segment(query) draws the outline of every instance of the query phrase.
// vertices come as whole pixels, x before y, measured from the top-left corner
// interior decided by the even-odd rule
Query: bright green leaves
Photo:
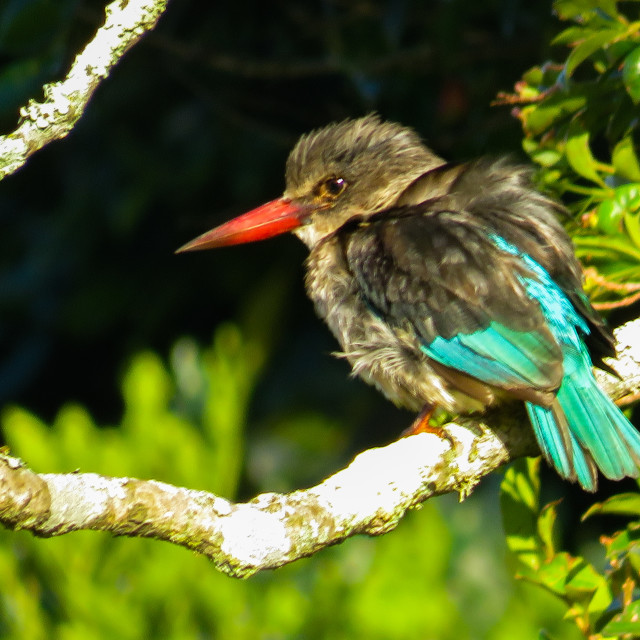
[[[515,462],[506,473],[501,486],[501,507],[507,544],[509,549],[516,557],[520,567],[535,571],[540,568],[541,548],[541,540],[536,534],[536,521],[539,508],[539,478],[538,474],[539,458],[524,458]]]
[[[619,236],[624,234],[624,216],[627,209],[615,199],[609,199],[600,203],[593,212],[592,217],[592,223],[601,231],[611,236]]]
[[[640,601],[636,601],[628,606],[623,613],[618,616],[604,627],[602,631],[602,637],[607,638],[619,638],[624,637],[633,638],[637,638],[640,631],[640,624],[638,621],[640,618]]]
[[[632,136],[627,136],[615,144],[612,153],[612,161],[616,174],[625,179],[636,182],[640,182],[640,165],[634,147]]]
[[[564,123],[585,107],[587,100],[584,95],[568,95],[564,93],[545,96],[538,104],[523,108],[518,114],[527,135],[526,139],[543,134],[552,127]],[[528,87],[523,85],[519,91],[521,96],[525,95]]]
[[[640,21],[632,21],[620,11],[615,0],[561,0],[553,4],[559,19],[572,21],[553,41],[554,46],[566,48],[565,62],[544,64],[527,71],[516,85],[514,94],[500,97],[504,103],[517,105],[516,112],[524,131],[523,148],[540,168],[538,179],[541,187],[563,198],[574,215],[574,222],[571,229],[578,256],[587,267],[587,290],[597,308],[606,309],[630,304],[640,296],[640,220],[637,194],[640,183],[640,161],[638,157],[639,129],[638,106],[640,102]],[[624,5],[631,11],[637,12],[632,5]]]
[[[583,519],[596,514],[606,514],[619,515],[633,517],[640,519],[640,493],[627,493],[616,495],[601,503],[596,503],[590,507],[584,515]]]
[[[632,107],[640,98],[640,23],[630,23],[625,16],[617,11],[616,3],[594,0],[555,2],[554,7],[561,19],[576,21],[554,39],[553,44],[568,47],[569,52],[563,64],[550,63],[528,70],[516,85],[516,93],[508,98],[508,102],[522,105],[518,112],[526,135],[526,150],[536,161],[543,160],[543,166],[549,166],[548,155],[539,154],[541,150],[553,150],[566,160],[562,169],[563,177],[569,178],[563,190],[575,190],[572,173],[603,188],[607,177],[615,174],[624,179],[638,180],[638,164],[633,151],[633,131],[636,127],[637,114]],[[600,135],[608,138],[611,150],[619,141],[612,138],[621,133],[626,142],[617,152],[613,165],[593,152],[594,141],[601,147]],[[590,186],[577,182],[582,194]]]
[[[634,244],[636,248],[640,249],[640,238],[638,238],[638,213],[640,209],[640,183],[630,183],[614,189],[611,197],[601,202],[594,210],[592,220],[598,229],[611,236],[627,236],[630,242]]]
[[[564,20],[587,16],[592,19],[594,15],[605,21],[611,20],[616,14],[616,0],[556,0],[553,4],[554,10],[559,17]]]
[[[580,127],[572,127],[566,142],[565,151],[566,157],[572,169],[579,175],[586,179],[596,183],[602,187],[606,187],[604,182],[598,171],[604,167],[596,161],[591,152],[589,141],[590,137],[589,132],[584,130]]]
[[[601,541],[605,549],[605,556],[608,566],[606,574],[610,584],[618,595],[617,610],[607,623],[602,630],[602,635],[606,637],[618,637],[625,634],[635,638],[640,636],[640,603],[635,595],[640,584],[640,522],[636,519],[640,518],[640,493],[627,493],[613,496],[604,502],[595,504],[584,514],[583,519],[596,514],[608,514],[636,518],[624,530],[616,532],[611,536],[603,536]]]
[[[576,254],[588,268],[586,272],[586,288],[593,300],[608,301],[602,304],[624,304],[634,299],[640,289],[640,228],[640,184],[635,182],[620,186],[612,190],[610,197],[600,202],[584,219],[584,230],[573,238]]]
[[[600,571],[585,559],[558,549],[556,538],[557,501],[539,508],[539,486],[537,461],[519,460],[507,471],[501,487],[501,504],[507,544],[516,561],[517,577],[542,587],[562,600],[567,608],[565,617],[573,620],[584,636],[603,639],[627,633],[637,637],[640,633],[639,604],[633,601],[633,594],[640,579],[640,523],[633,522],[623,531],[602,539],[607,562],[605,571]],[[596,514],[608,514],[640,516],[640,494],[621,494],[591,508],[584,517]]]
[[[594,30],[590,33],[584,30],[583,39],[576,44],[569,55],[565,63],[564,70],[567,77],[572,76],[577,67],[583,62],[607,46],[611,44],[619,38],[621,34],[621,28],[609,28],[600,30]]]

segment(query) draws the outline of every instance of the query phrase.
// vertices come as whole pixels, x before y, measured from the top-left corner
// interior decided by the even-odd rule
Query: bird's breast
[[[396,405],[419,411],[427,403],[435,404],[452,412],[466,412],[480,410],[486,405],[454,387],[439,374],[422,350],[415,334],[389,325],[369,306],[356,278],[350,270],[340,242],[334,237],[322,242],[313,249],[307,261],[306,288],[319,316],[323,318],[342,347],[342,351],[336,355],[347,359],[351,363],[352,372],[375,386]],[[491,402],[494,398],[490,393],[487,397]]]

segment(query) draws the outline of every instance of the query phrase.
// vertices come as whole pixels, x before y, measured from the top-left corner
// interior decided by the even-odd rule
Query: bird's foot
[[[452,448],[455,448],[455,444],[450,434],[441,427],[430,424],[432,418],[436,407],[427,403],[412,424],[401,433],[401,437],[405,437],[422,433],[432,433],[440,438],[448,441]]]

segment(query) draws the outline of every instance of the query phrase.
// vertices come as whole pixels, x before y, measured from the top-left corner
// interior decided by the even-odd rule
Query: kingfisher
[[[260,240],[291,231],[308,247],[306,289],[318,313],[330,327],[354,373],[379,389],[390,401],[419,413],[411,431],[427,430],[434,410],[455,414],[478,412],[509,400],[523,402],[542,454],[561,476],[591,491],[597,490],[598,470],[607,478],[639,477],[640,434],[595,382],[593,367],[608,368],[602,358],[615,356],[614,337],[583,292],[581,267],[558,217],[567,213],[560,204],[533,188],[530,169],[504,159],[482,159],[462,164],[449,164],[428,148],[414,130],[372,115],[331,124],[300,137],[286,161],[286,187],[282,196],[217,227],[180,248],[178,252],[213,248]]]

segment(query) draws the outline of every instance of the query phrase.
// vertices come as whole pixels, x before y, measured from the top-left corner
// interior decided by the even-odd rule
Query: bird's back
[[[531,298],[521,280],[529,271],[521,259],[500,249],[494,239],[497,235],[533,258],[554,277],[589,325],[595,329],[596,360],[611,353],[611,336],[582,294],[580,271],[569,240],[557,219],[558,205],[531,188],[527,171],[500,161],[481,161],[464,165],[444,165],[425,173],[399,195],[395,206],[366,217],[354,217],[312,250],[308,260],[307,288],[320,316],[326,319],[356,373],[375,384],[394,402],[417,410],[426,402],[434,402],[452,411],[474,410],[494,403],[505,386],[513,397],[549,402],[562,377],[562,359],[537,302]],[[548,341],[547,353],[539,355],[540,364],[533,385],[512,376],[505,385],[495,385],[464,372],[444,369],[424,352],[437,337],[445,339],[485,330],[494,322],[518,332],[540,332]]]

